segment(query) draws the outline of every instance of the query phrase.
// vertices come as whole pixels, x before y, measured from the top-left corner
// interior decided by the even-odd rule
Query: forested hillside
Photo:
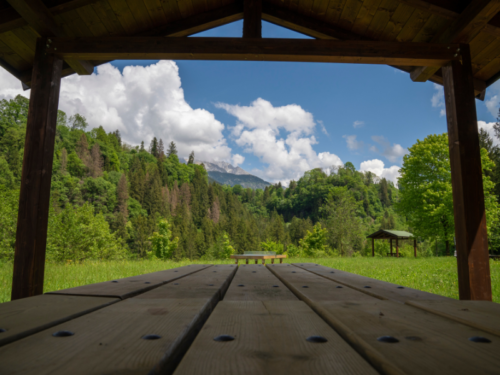
[[[85,118],[76,115],[69,118],[59,110],[53,168],[51,206],[47,247],[47,258],[54,261],[79,261],[87,259],[104,259],[156,257],[177,259],[226,257],[232,252],[267,249],[312,255],[352,254],[369,251],[366,235],[381,228],[407,229],[405,221],[394,212],[394,204],[398,198],[398,191],[393,184],[370,173],[359,173],[350,162],[328,175],[318,169],[309,171],[298,181],[292,181],[287,189],[279,184],[255,190],[238,185],[231,187],[209,182],[203,165],[195,165],[193,153],[188,164],[180,164],[174,142],[154,138],[150,145],[132,146],[123,143],[118,131],[108,133],[101,127],[89,130]],[[7,261],[13,259],[17,211],[28,103],[27,99],[19,96],[13,100],[0,102],[0,258]]]

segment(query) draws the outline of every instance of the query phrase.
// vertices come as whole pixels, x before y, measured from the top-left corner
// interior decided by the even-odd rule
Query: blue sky
[[[183,93],[184,99],[177,105],[190,107],[184,119],[170,115],[161,120],[170,127],[148,129],[143,123],[152,108],[171,105],[157,101],[135,106],[145,93],[129,94],[128,104],[118,95],[101,110],[99,105],[81,97],[76,87],[83,82],[104,98],[116,72],[99,70],[102,79],[72,76],[64,80],[60,107],[70,113],[77,111],[92,119],[91,126],[103,125],[109,131],[114,125],[122,130],[128,143],[137,144],[143,139],[147,144],[153,133],[168,142],[172,139],[180,142],[183,153],[189,151],[190,143],[205,158],[225,158],[234,164],[243,161],[239,166],[270,181],[287,181],[301,175],[305,169],[350,161],[359,169],[369,170],[395,181],[405,150],[416,142],[430,134],[446,132],[446,119],[443,115],[442,90],[432,83],[413,83],[408,74],[387,66],[342,64],[255,62],[176,61],[178,72],[174,71],[167,77],[162,76],[165,66],[144,78],[175,81],[179,75],[181,91],[173,86],[172,90],[158,89],[155,95],[160,97]],[[476,102],[479,123],[491,131],[500,98],[500,85],[496,84],[489,91],[485,102]],[[241,37],[242,25],[241,21],[201,33],[196,36]],[[286,38],[305,38],[305,36],[263,21],[263,37]],[[277,125],[266,130],[253,126],[248,118],[262,112],[264,106],[271,111],[264,117],[255,117],[255,121],[267,121],[270,117],[284,115],[285,125]],[[280,140],[284,140],[283,152],[274,154],[267,152],[275,147],[269,141],[262,143],[259,137],[267,131],[273,133],[278,148]],[[154,66],[158,61],[116,61],[111,64],[122,72],[126,66]],[[193,139],[188,138],[198,121],[209,127]],[[302,150],[303,156],[290,156],[294,152],[286,142],[293,138],[295,151]],[[120,119],[116,121],[110,109],[117,106]],[[123,78],[122,85],[130,92],[129,80]],[[251,103],[261,98],[263,108]],[[238,133],[233,126],[244,123]],[[301,121],[308,124],[297,131]],[[142,71],[134,71],[134,76],[140,76]],[[205,142],[205,146],[196,146],[198,142]],[[215,140],[222,134],[223,142]],[[141,83],[134,82],[134,88]],[[149,121],[157,121],[152,116]],[[176,133],[182,128],[184,133]],[[215,145],[210,149],[210,141]]]

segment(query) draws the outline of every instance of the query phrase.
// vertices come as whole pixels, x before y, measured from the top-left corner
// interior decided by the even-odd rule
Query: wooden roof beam
[[[441,66],[461,57],[457,54],[458,44],[444,44],[358,41],[311,40],[307,39],[269,39],[221,38],[180,38],[148,37],[90,37],[86,38],[54,38],[47,51],[66,59],[104,60],[125,59],[151,59],[265,61],[318,62],[380,64]]]
[[[243,34],[243,38],[262,38],[262,0],[244,0],[244,11]]]
[[[500,0],[475,0],[469,4],[458,18],[453,21],[430,41],[434,43],[470,43],[474,38],[500,10]],[[426,82],[440,67],[418,67],[410,74],[412,80],[418,82]]]
[[[55,21],[52,15],[41,0],[7,0],[11,5],[36,32],[41,36],[46,37],[61,37],[66,36],[64,32]],[[74,59],[65,59],[66,63],[77,73],[80,75],[91,75],[95,67],[92,64],[86,61]]]
[[[337,27],[319,20],[301,15],[282,7],[276,5],[272,3],[264,2],[263,7],[262,19],[266,21],[315,38],[322,39],[347,40],[368,40],[366,38],[349,31]],[[475,95],[478,96],[484,94],[487,85],[483,81],[475,79],[474,82]],[[443,85],[443,79],[440,69],[433,76],[429,78],[430,81],[438,84]],[[407,66],[392,66],[395,68],[410,73],[415,68]]]

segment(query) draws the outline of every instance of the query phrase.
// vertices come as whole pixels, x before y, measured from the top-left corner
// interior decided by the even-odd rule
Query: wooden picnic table
[[[500,374],[500,304],[481,301],[460,301],[310,263],[264,265],[194,265],[69,289],[0,304],[0,374],[172,374],[176,375],[191,374],[287,374]]]
[[[239,259],[244,260],[246,260],[246,264],[249,264],[248,260],[250,259],[255,260],[255,264],[257,264],[258,260],[262,260],[262,264],[264,265],[266,259],[271,259],[271,263],[274,264],[274,259],[278,259],[280,260],[280,264],[282,264],[283,259],[284,259],[288,256],[284,255],[267,255],[247,254],[234,254],[230,256],[231,259],[235,259],[235,264],[238,264]]]

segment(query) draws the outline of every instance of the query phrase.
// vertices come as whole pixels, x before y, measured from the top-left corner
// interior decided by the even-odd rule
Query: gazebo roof
[[[303,0],[299,2],[286,0],[262,0],[262,20],[317,38],[364,42],[429,43],[453,44],[460,43],[470,44],[475,92],[478,98],[483,99],[486,88],[500,78],[500,9],[498,1],[446,0],[387,0],[381,1],[365,0],[347,1],[335,0],[325,1]],[[37,37],[90,38],[151,36],[164,37],[185,37],[244,18],[243,0],[198,1],[186,0],[167,1],[149,0],[38,0],[28,2],[24,0],[0,0],[0,65],[23,82],[27,88],[30,84]],[[394,67],[409,73],[412,80],[422,82],[429,80],[441,84],[443,80],[440,66],[423,66],[393,63]],[[90,57],[81,60],[67,58],[63,68],[63,75],[92,73],[94,67],[107,61]],[[180,59],[173,54],[163,58]]]
[[[382,229],[366,237],[368,238],[381,239],[405,239],[414,238],[413,234],[405,231],[385,230]]]

